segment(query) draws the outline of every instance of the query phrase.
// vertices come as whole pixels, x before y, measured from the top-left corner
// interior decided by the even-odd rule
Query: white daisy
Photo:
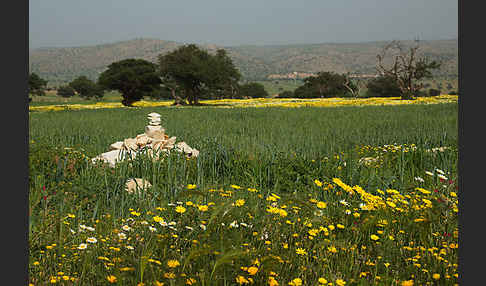
[[[439,174],[436,176],[440,179],[446,180],[449,179],[445,176],[441,174]]]
[[[97,241],[98,240],[94,237],[90,237],[86,239],[86,242],[92,243],[96,243]]]
[[[341,200],[338,202],[346,206],[349,206],[349,203],[344,200]]]
[[[445,172],[440,169],[436,168],[435,171],[436,172],[440,174],[445,175]]]

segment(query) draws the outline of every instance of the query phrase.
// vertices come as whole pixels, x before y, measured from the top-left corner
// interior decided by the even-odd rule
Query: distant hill
[[[271,75],[295,72],[304,73],[315,73],[321,71],[347,72],[365,74],[375,74],[376,56],[387,42],[368,42],[364,43],[336,43],[258,46],[243,46],[225,47],[214,45],[198,45],[211,52],[219,48],[227,49],[229,55],[246,80],[265,80]],[[133,40],[101,45],[92,46],[61,48],[42,48],[30,50],[29,57],[30,71],[38,74],[49,81],[49,85],[57,85],[68,82],[80,75],[84,75],[94,80],[107,66],[113,62],[129,58],[140,58],[155,62],[158,55],[170,52],[184,43],[154,39],[135,39]],[[458,39],[447,40],[421,41],[420,51],[431,59],[443,61],[442,69],[435,74],[441,77],[450,77],[454,78],[458,76]],[[404,45],[409,45],[413,41],[402,41]]]

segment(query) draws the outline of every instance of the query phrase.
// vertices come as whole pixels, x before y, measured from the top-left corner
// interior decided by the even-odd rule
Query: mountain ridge
[[[196,44],[204,49],[213,52],[220,48],[225,49],[245,80],[261,80],[266,79],[273,74],[286,74],[291,72],[310,73],[315,73],[319,71],[331,71],[341,73],[348,72],[366,74],[375,73],[376,56],[388,41],[370,41],[353,43],[321,43],[274,45],[251,45],[223,46],[212,44]],[[158,55],[169,52],[184,44],[180,42],[150,38],[138,38],[134,39],[97,45],[70,47],[47,47],[37,48],[29,51],[29,70],[48,80],[52,86],[66,83],[83,74],[94,80],[112,62],[128,58],[141,58],[156,63]],[[431,60],[441,60],[443,64],[440,71],[436,72],[437,76],[458,77],[458,39],[453,39],[444,40],[426,40],[420,41],[420,51]],[[401,41],[406,47],[415,41]]]

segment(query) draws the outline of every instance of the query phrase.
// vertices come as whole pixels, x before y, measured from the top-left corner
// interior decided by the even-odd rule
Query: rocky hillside
[[[340,73],[348,72],[366,74],[375,74],[376,56],[387,42],[367,42],[367,43],[317,44],[284,45],[272,46],[245,46],[221,47],[214,45],[200,45],[211,52],[224,47],[246,80],[262,80],[267,79],[273,74],[285,74],[294,72],[305,73],[314,73],[320,71],[332,71]],[[92,46],[61,48],[43,48],[31,50],[29,54],[30,71],[38,74],[49,81],[50,85],[58,85],[70,81],[79,75],[85,75],[92,79],[96,79],[101,72],[112,62],[128,58],[141,58],[155,62],[158,55],[172,51],[184,43],[152,39],[135,39],[133,40],[101,45]],[[421,52],[430,58],[442,61],[443,65],[436,75],[446,77],[458,77],[458,40],[449,40],[421,41]],[[411,44],[411,41],[402,41],[406,45]]]

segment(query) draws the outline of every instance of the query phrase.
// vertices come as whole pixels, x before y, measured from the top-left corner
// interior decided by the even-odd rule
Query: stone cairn
[[[92,162],[102,161],[109,164],[110,167],[114,168],[117,162],[127,159],[133,159],[144,150],[152,159],[159,160],[161,152],[168,153],[173,150],[186,154],[187,158],[197,157],[200,152],[196,149],[192,148],[184,142],[176,143],[176,137],[170,137],[165,133],[165,129],[161,125],[161,115],[157,113],[150,113],[148,116],[149,123],[145,128],[145,132],[136,136],[135,138],[127,138],[122,141],[116,142],[110,145],[110,151],[101,154],[93,158],[92,157]]]

